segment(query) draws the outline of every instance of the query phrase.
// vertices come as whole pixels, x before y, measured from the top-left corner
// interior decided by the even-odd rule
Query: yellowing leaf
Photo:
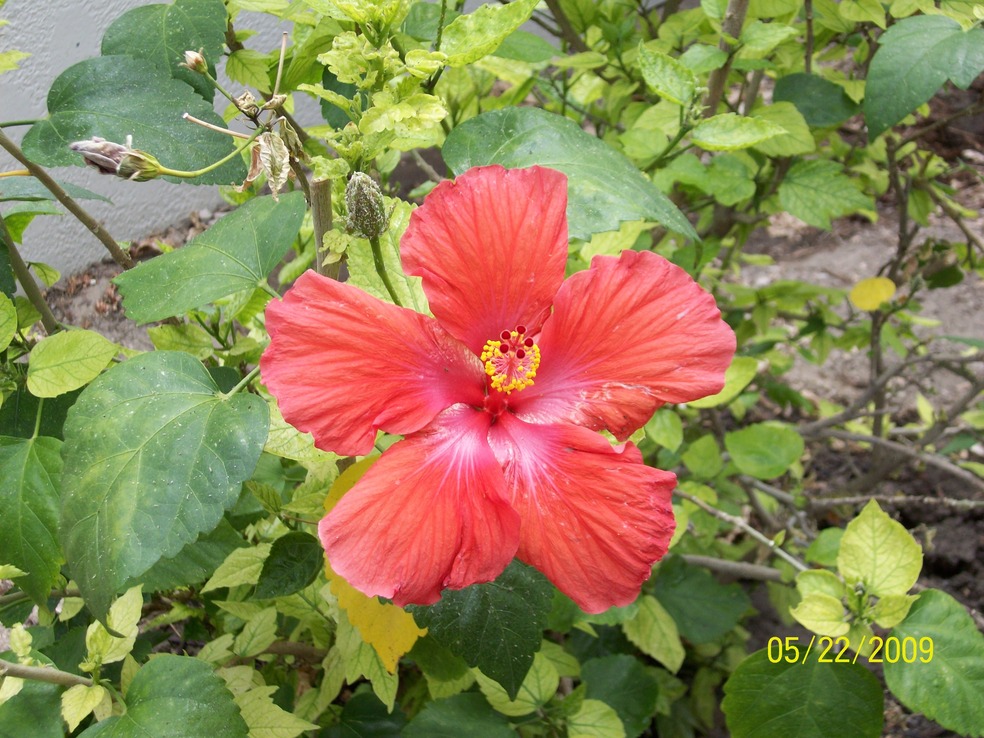
[[[862,582],[866,593],[881,597],[906,594],[916,582],[921,571],[923,555],[920,545],[904,527],[883,511],[873,499],[865,507],[859,515],[847,525],[841,541],[837,562],[838,570],[849,586]]]
[[[349,621],[344,611],[339,611],[337,619],[336,644],[344,670],[345,681],[352,683],[364,675],[370,682],[374,693],[390,712],[394,708],[399,683],[398,675],[387,670],[375,649],[362,640],[359,633]]]
[[[249,729],[249,738],[293,738],[308,730],[317,730],[318,726],[282,709],[274,703],[271,696],[276,690],[277,686],[262,686],[237,695],[235,701]]]
[[[106,688],[100,685],[93,685],[89,686],[79,684],[71,687],[62,695],[61,704],[62,717],[68,725],[70,732],[75,730],[81,721],[105,702],[111,707],[111,697]],[[104,704],[100,712],[107,708]]]
[[[93,671],[101,665],[123,660],[132,650],[138,633],[138,624],[141,614],[143,602],[140,585],[130,589],[113,603],[106,618],[106,624],[109,629],[99,622],[92,623],[86,633],[87,660],[79,667],[87,671]],[[110,629],[123,637],[112,636]]]
[[[326,513],[331,511],[344,494],[352,488],[379,457],[377,454],[365,458],[355,463],[339,475],[331,487],[329,493],[324,502],[324,508]]]
[[[871,311],[878,310],[882,305],[893,297],[896,291],[896,285],[889,279],[882,276],[860,280],[852,289],[849,295],[850,302],[860,310]]]

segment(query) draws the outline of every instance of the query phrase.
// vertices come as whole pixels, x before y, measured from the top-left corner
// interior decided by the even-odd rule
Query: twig
[[[583,52],[591,49],[584,41],[573,27],[570,21],[558,0],[545,0],[547,6],[551,14],[560,30],[560,35],[575,52]]]
[[[430,180],[436,183],[439,183],[444,179],[422,156],[417,149],[412,149],[410,153],[416,164],[427,176]]]
[[[315,248],[315,266],[316,272],[337,280],[339,276],[341,267],[341,260],[329,265],[325,265],[322,260],[323,237],[332,228],[332,217],[331,192],[332,182],[328,180],[315,180],[311,186],[311,202]]]
[[[782,573],[776,569],[741,561],[732,561],[706,556],[685,554],[681,556],[687,563],[703,567],[721,573],[744,579],[767,581],[782,581]]]
[[[50,335],[59,329],[59,324],[52,312],[17,248],[4,220],[0,216],[0,247],[6,247],[12,268],[23,290],[33,306],[37,309],[41,316],[42,323],[46,331]]]
[[[804,70],[806,74],[812,73],[812,57],[814,49],[813,9],[812,0],[805,0],[804,5],[806,29],[806,39],[804,57]]]
[[[729,0],[722,24],[721,37],[719,44],[719,49],[728,53],[728,58],[722,66],[711,73],[708,83],[708,90],[704,102],[705,107],[704,116],[710,117],[716,114],[717,108],[724,93],[725,84],[732,65],[734,45],[727,39],[739,37],[748,10],[749,0]]]
[[[306,644],[288,641],[275,641],[266,648],[264,652],[271,654],[296,656],[310,662],[315,663],[322,661],[328,652],[310,645]]]
[[[781,548],[772,540],[750,525],[742,518],[732,515],[710,505],[699,498],[677,489],[673,494],[683,499],[688,500],[713,516],[738,528],[749,535],[799,571],[804,571],[808,569],[807,565]]]
[[[131,269],[134,265],[133,260],[101,225],[76,203],[54,179],[42,168],[27,158],[16,144],[14,144],[0,129],[0,146],[27,168],[29,172],[45,186],[66,209],[88,228],[107,249],[116,263],[125,269]]]
[[[0,676],[26,679],[54,684],[68,687],[78,685],[93,686],[93,680],[82,676],[62,671],[52,667],[39,667],[7,662],[0,659]]]
[[[236,131],[218,126],[197,118],[187,113],[183,113],[182,118],[187,121],[198,125],[210,130],[242,139],[250,139],[249,135]]]
[[[927,496],[883,495],[860,495],[855,496],[828,498],[817,498],[808,500],[808,506],[812,508],[826,508],[844,505],[861,505],[873,500],[883,503],[894,505],[905,505],[922,504],[949,507],[960,510],[978,509],[984,507],[984,500],[969,500]]]

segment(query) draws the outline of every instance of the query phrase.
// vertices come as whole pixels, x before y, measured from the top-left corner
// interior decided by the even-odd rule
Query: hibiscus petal
[[[442,414],[432,426],[390,447],[320,523],[318,530],[332,568],[362,593],[390,598],[398,605],[434,603],[444,588],[456,589],[495,579],[516,554],[519,537],[519,517],[506,500],[504,477],[486,439],[491,416],[460,405]]]
[[[675,525],[670,499],[677,478],[672,474],[643,465],[638,451],[631,443],[616,449],[597,433],[574,425],[533,426],[505,413],[491,429],[490,438],[512,494],[512,503],[522,519],[518,557],[543,572],[560,589],[588,613],[599,613],[613,606],[623,606],[635,600],[654,563],[666,553]]]
[[[735,351],[735,335],[723,320],[712,296],[695,283],[685,271],[652,252],[625,251],[620,257],[595,256],[589,269],[573,275],[560,288],[551,314],[538,340],[541,362],[534,384],[509,401],[519,417],[538,423],[571,422],[594,429],[606,428],[622,441],[647,421],[661,404],[686,402],[719,392],[723,386],[723,377]]]
[[[416,431],[431,421],[439,412],[460,401],[481,405],[486,377],[477,358],[444,331],[433,319],[383,302],[357,289],[308,271],[300,277],[281,301],[270,302],[266,310],[266,324],[272,340],[261,359],[262,380],[274,395],[285,419],[301,431],[313,433],[317,447],[347,455],[364,455],[372,449],[377,429],[399,434]]]
[[[508,171],[499,165],[471,169],[452,182],[442,182],[413,214],[401,242],[402,260],[406,273],[423,277],[423,287],[435,317],[452,334],[478,354],[485,342],[521,324],[535,334],[548,314],[550,305],[563,279],[568,244],[566,217],[567,189],[565,174],[538,167]]]

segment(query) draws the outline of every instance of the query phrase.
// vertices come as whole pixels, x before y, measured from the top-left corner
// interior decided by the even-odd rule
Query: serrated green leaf
[[[984,737],[984,702],[980,699],[984,690],[984,637],[961,605],[949,595],[941,591],[930,589],[921,593],[904,621],[893,629],[891,636],[903,643],[915,641],[914,663],[905,663],[904,652],[895,664],[886,657],[884,666],[885,680],[892,693],[910,710],[921,712],[944,727],[965,736]]]
[[[883,724],[883,691],[878,679],[861,665],[848,663],[819,663],[819,649],[813,649],[805,663],[771,663],[766,650],[757,651],[741,663],[724,686],[725,697],[721,705],[732,738],[761,738],[766,735],[802,738],[880,738]]]
[[[201,533],[215,528],[225,510],[236,504],[242,483],[254,470],[267,434],[268,408],[261,398],[245,393],[224,397],[205,368],[188,354],[153,351],[118,365],[87,387],[69,413],[65,426],[63,499],[60,535],[71,571],[89,607],[100,619],[107,612],[111,598],[126,582],[144,573],[161,558],[172,557]]]
[[[273,544],[263,543],[257,545],[232,551],[217,569],[202,589],[202,593],[225,587],[232,587],[247,584],[254,584],[258,581],[265,559],[269,555]]]
[[[92,622],[87,629],[85,641],[88,654],[85,662],[80,667],[87,671],[93,671],[103,664],[114,663],[122,660],[132,651],[138,632],[138,625],[141,615],[143,602],[141,585],[131,588],[123,595],[114,601],[107,614],[105,627],[101,622]]]
[[[276,403],[272,402],[270,406],[270,431],[263,451],[276,456],[301,461],[316,461],[331,462],[337,459],[337,455],[317,449],[314,445],[313,437],[309,434],[300,432],[284,420]]]
[[[785,133],[785,129],[765,119],[737,115],[733,113],[726,113],[703,119],[694,127],[690,134],[691,140],[703,149],[711,151],[745,149]]]
[[[336,646],[339,650],[345,669],[345,680],[351,683],[364,676],[370,681],[374,693],[390,711],[394,707],[399,681],[398,674],[390,673],[374,648],[369,644],[363,641],[359,632],[350,622],[344,610],[340,610],[337,617],[338,627],[336,637]]]
[[[669,557],[660,564],[653,591],[655,597],[676,623],[681,636],[695,644],[707,643],[720,637],[733,628],[751,604],[746,594],[738,584],[721,585],[705,569],[687,564],[678,557]]]
[[[253,689],[236,696],[235,700],[242,716],[249,728],[249,738],[294,738],[307,730],[317,730],[319,726],[302,719],[276,705],[270,695],[277,690],[276,685]]]
[[[769,55],[778,46],[785,41],[797,36],[799,32],[796,28],[781,22],[771,22],[767,23],[756,19],[751,21],[744,26],[740,35],[740,46],[736,58],[745,59],[761,59]]]
[[[226,59],[226,74],[233,80],[245,86],[254,88],[262,92],[271,92],[270,70],[271,62],[267,55],[252,49],[237,49]]]
[[[906,529],[882,510],[876,501],[871,500],[857,517],[848,524],[841,540],[837,563],[839,571],[849,586],[857,582],[863,582],[866,593],[877,596],[898,595],[906,594],[916,582],[922,567],[923,554],[920,546]]]
[[[830,229],[831,219],[863,210],[870,210],[873,206],[871,200],[859,191],[853,180],[844,174],[839,163],[827,160],[798,161],[792,166],[778,189],[780,204],[789,213],[809,224],[826,230]]]
[[[62,470],[61,441],[42,436],[28,439],[0,437],[0,511],[0,562],[12,564],[24,571],[25,575],[17,578],[17,584],[38,604],[45,604],[52,587],[57,580],[64,558],[57,540],[57,532],[61,490],[59,482]]]
[[[402,734],[406,738],[460,738],[465,735],[486,738],[516,738],[516,734],[505,717],[493,709],[480,694],[472,692],[454,696],[447,699],[428,702],[420,713],[407,725]]]
[[[303,195],[299,192],[282,196],[278,202],[271,197],[257,197],[224,217],[181,249],[156,257],[113,279],[122,294],[127,316],[140,323],[147,323],[180,314],[241,290],[251,289],[263,282],[285,255],[299,230],[305,211]]]
[[[127,693],[125,713],[97,723],[82,733],[80,738],[172,738],[177,735],[186,738],[247,738],[249,731],[231,694],[222,681],[206,662],[189,657],[164,654],[151,659],[136,673]]]
[[[83,165],[82,157],[68,148],[69,143],[97,136],[123,145],[131,135],[134,148],[153,154],[164,166],[177,170],[195,170],[221,159],[234,151],[231,137],[188,122],[181,117],[186,113],[222,128],[223,121],[205,100],[184,83],[174,79],[147,60],[117,55],[88,59],[70,67],[55,80],[49,91],[47,102],[49,118],[34,125],[24,137],[22,148],[29,158],[45,166]],[[237,157],[216,169],[193,180],[180,180],[200,184],[229,184],[244,179],[246,167]]]
[[[629,738],[637,738],[648,728],[656,712],[659,689],[657,678],[637,659],[624,653],[585,661],[580,677],[586,686],[586,696],[588,700],[599,700],[615,710],[624,727],[625,735]]]
[[[621,720],[615,709],[600,700],[585,699],[576,713],[567,720],[567,738],[625,738],[626,733]]]
[[[816,148],[816,143],[805,119],[792,103],[775,101],[772,105],[755,107],[750,114],[753,117],[763,119],[778,125],[784,129],[784,133],[757,144],[752,148],[769,156],[786,157],[813,152]]]
[[[404,735],[403,730],[407,721],[404,711],[398,709],[390,711],[374,694],[364,689],[359,690],[347,701],[338,718],[338,723],[319,732],[319,738],[394,738]]]
[[[624,623],[623,630],[627,638],[642,651],[665,666],[671,673],[676,673],[683,664],[685,653],[676,623],[671,616],[655,598],[649,595],[643,595],[639,602],[639,610],[633,618]]]
[[[762,480],[772,479],[785,473],[793,463],[799,459],[804,450],[804,441],[794,427],[774,422],[754,424],[725,434],[725,446],[731,456],[733,462],[741,472]]]
[[[183,323],[175,325],[167,324],[148,328],[148,334],[156,350],[173,351],[182,351],[191,355],[200,360],[204,360],[212,354],[214,350],[213,339],[200,325],[188,323]]]
[[[984,30],[978,27],[965,31],[958,22],[942,15],[921,15],[900,20],[880,36],[879,45],[868,71],[863,107],[870,138],[875,138],[927,101],[949,80],[965,90],[984,69]]]
[[[510,697],[514,699],[539,647],[551,601],[553,588],[543,576],[530,567],[515,561],[494,582],[469,586],[461,590],[446,590],[437,604],[428,607],[416,606],[407,607],[420,627],[426,627],[433,638],[474,667],[503,686]]]
[[[556,693],[560,678],[555,667],[547,657],[538,652],[515,697],[511,699],[499,683],[476,670],[475,675],[479,688],[494,709],[507,716],[518,717],[531,714],[544,705]]]
[[[233,652],[244,659],[261,654],[277,637],[277,610],[272,606],[259,612],[248,620],[242,630],[236,637],[233,644]]]
[[[677,105],[688,107],[693,102],[698,83],[697,77],[692,70],[679,61],[642,43],[639,47],[639,63],[643,78],[650,89],[659,96]]]
[[[793,617],[807,629],[819,635],[834,637],[842,636],[848,633],[850,626],[846,619],[847,615],[845,608],[841,600],[825,593],[813,592],[805,595],[799,604],[790,611]]]
[[[506,5],[485,4],[479,7],[474,12],[456,17],[444,29],[440,50],[447,55],[447,64],[452,67],[462,67],[494,52],[507,37],[529,19],[538,0],[517,0]]]
[[[303,589],[313,582],[325,565],[324,551],[318,539],[307,533],[300,531],[293,531],[275,540],[265,561],[253,597],[260,599],[284,596]]]
[[[153,4],[131,9],[116,18],[106,31],[102,39],[101,52],[103,56],[124,55],[149,61],[172,77],[186,83],[211,104],[215,93],[214,87],[204,76],[183,66],[185,51],[201,51],[214,75],[214,65],[222,57],[227,23],[226,10],[221,0],[175,0],[170,4]]]
[[[227,558],[234,551],[248,545],[239,533],[224,518],[214,530],[203,534],[195,542],[187,544],[175,557],[161,559],[149,570],[138,578],[143,585],[146,592],[154,592],[199,584],[206,581]]]
[[[617,230],[622,221],[655,220],[669,229],[692,238],[697,236],[687,218],[627,158],[599,139],[585,132],[574,122],[561,116],[534,108],[524,107],[487,112],[469,120],[453,129],[443,148],[444,160],[457,175],[472,167],[498,163],[506,167],[517,168],[538,164],[556,169],[568,175],[568,227],[572,237],[588,240],[595,233]]]
[[[29,266],[43,284],[47,287],[51,287],[61,278],[61,274],[58,270],[51,266],[40,262],[29,262]]]
[[[109,364],[119,351],[119,347],[94,331],[75,329],[56,333],[44,339],[33,348],[27,376],[27,386],[33,395],[44,398],[56,397],[84,386],[97,377]]]

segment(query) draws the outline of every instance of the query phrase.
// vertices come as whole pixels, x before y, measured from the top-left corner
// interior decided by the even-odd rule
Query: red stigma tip
[[[524,342],[523,342],[526,347],[528,348],[532,348],[534,344],[534,342],[532,338],[526,338]]]
[[[527,328],[523,325],[518,325],[516,328],[516,332],[519,334],[525,334]]]
[[[527,353],[521,348],[516,350],[516,355],[517,359],[523,359]]]
[[[502,340],[509,340],[510,336],[511,335],[509,331],[505,330],[503,330],[500,334],[501,341]]]

